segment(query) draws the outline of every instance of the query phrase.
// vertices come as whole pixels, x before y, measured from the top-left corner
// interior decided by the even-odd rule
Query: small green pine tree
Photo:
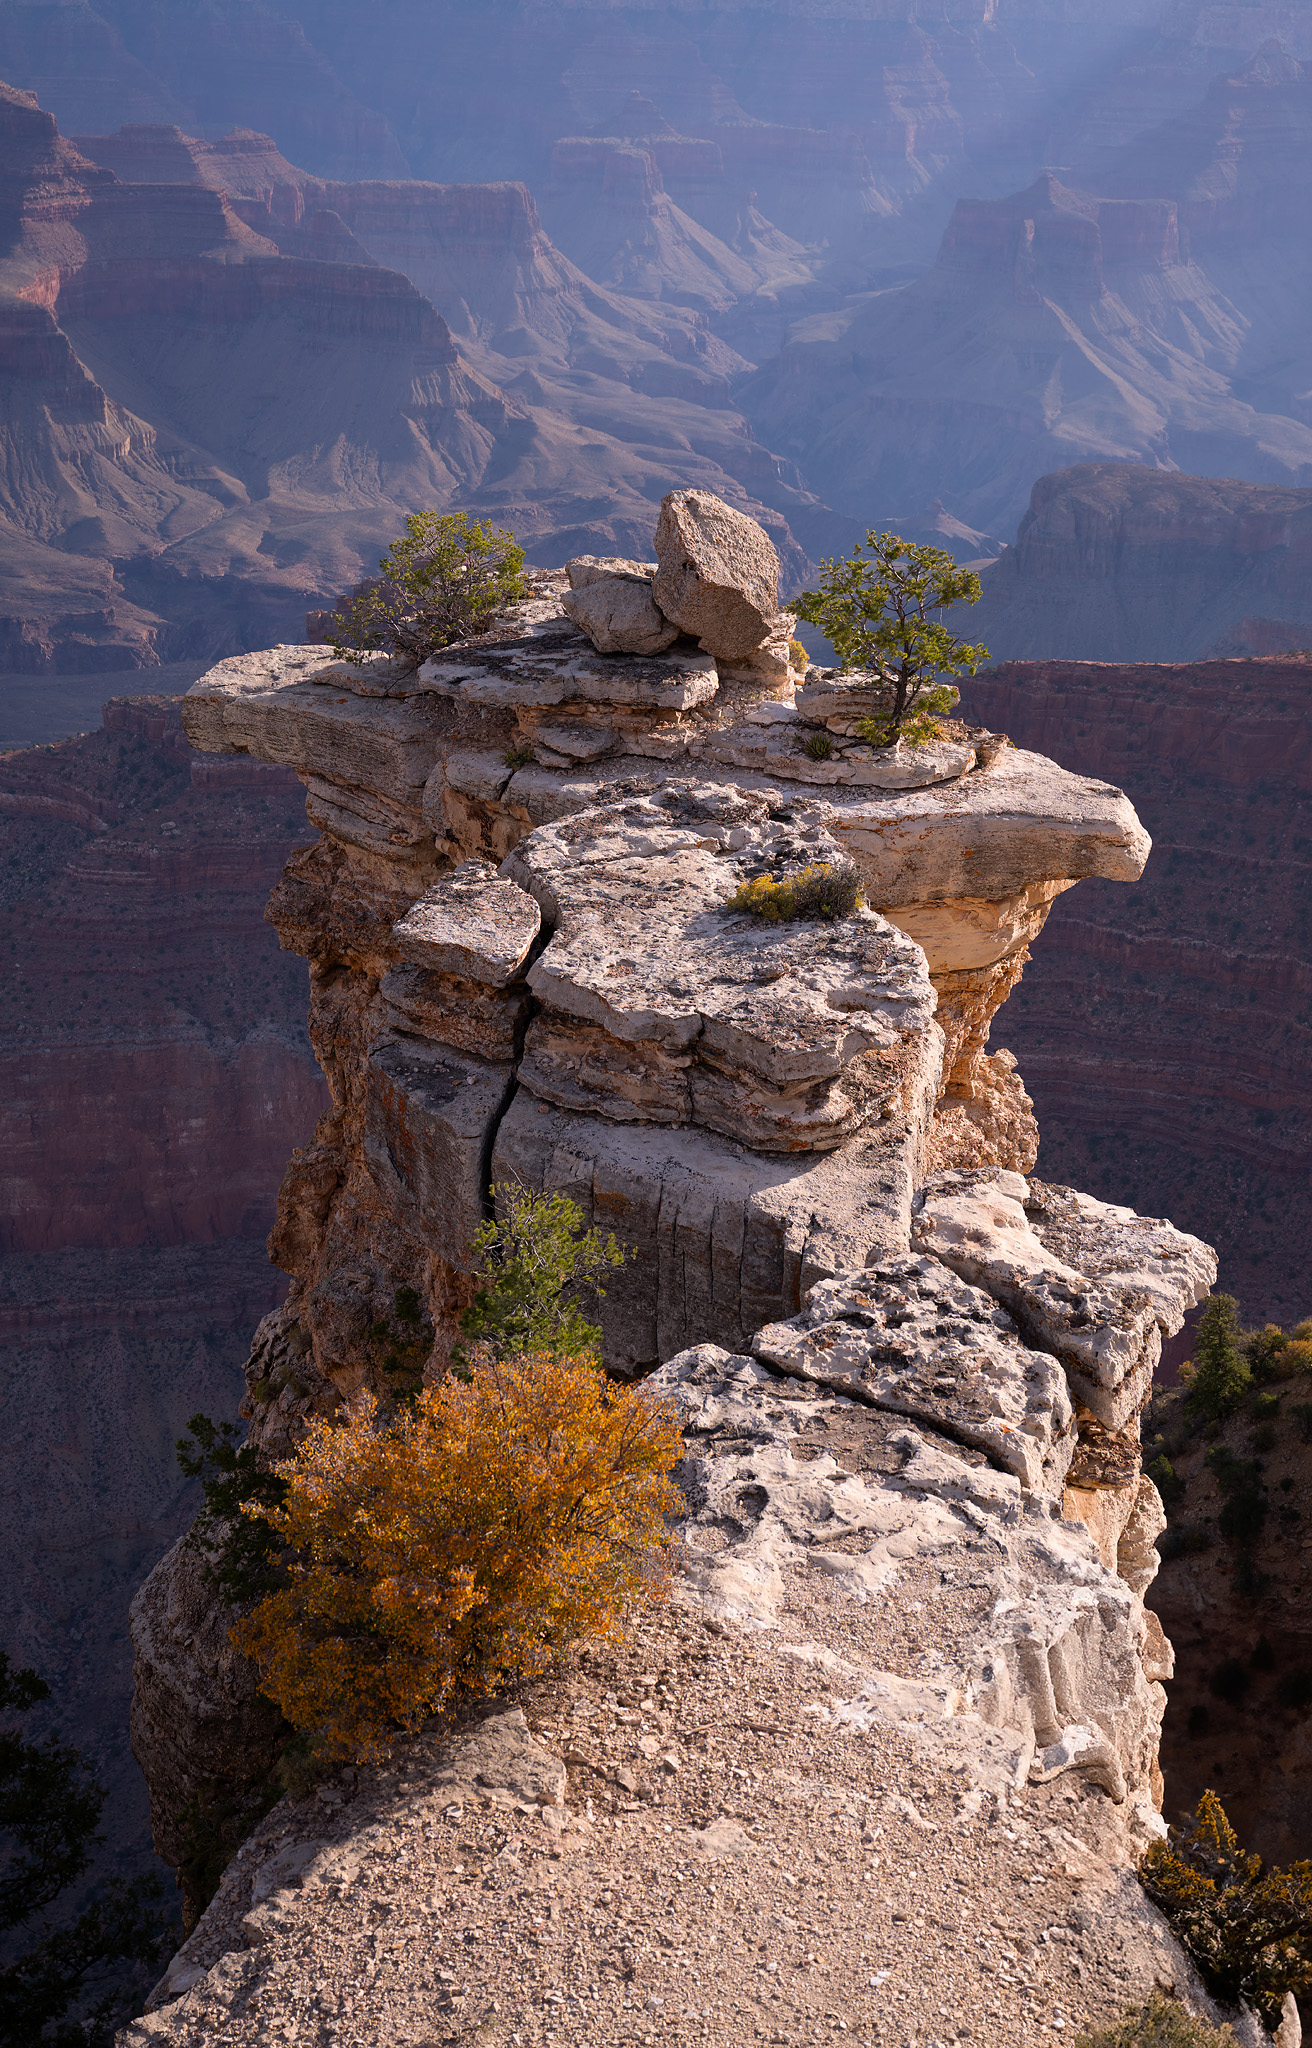
[[[564,1194],[536,1195],[508,1183],[491,1189],[500,1217],[479,1227],[472,1246],[483,1285],[461,1320],[461,1332],[471,1345],[485,1346],[500,1358],[528,1352],[563,1359],[598,1349],[601,1329],[586,1320],[575,1299],[565,1299],[566,1288],[604,1299],[601,1275],[623,1264],[625,1255],[612,1235],[583,1229],[583,1215],[577,1205]]]
[[[1252,1371],[1240,1345],[1240,1331],[1237,1300],[1225,1295],[1211,1295],[1200,1317],[1194,1351],[1195,1370],[1189,1385],[1187,1401],[1210,1422],[1221,1422],[1238,1408],[1252,1387]]]

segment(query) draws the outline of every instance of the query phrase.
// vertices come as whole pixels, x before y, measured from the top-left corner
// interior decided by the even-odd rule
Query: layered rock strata
[[[200,748],[251,753],[296,767],[322,838],[291,864],[269,910],[284,942],[311,958],[313,1037],[335,1105],[288,1171],[271,1248],[293,1277],[288,1304],[262,1327],[248,1375],[253,1442],[285,1453],[307,1417],[382,1379],[378,1337],[399,1286],[417,1286],[433,1324],[437,1371],[470,1288],[470,1242],[492,1184],[565,1191],[627,1251],[599,1312],[611,1367],[647,1373],[680,1404],[690,1442],[680,1598],[719,1628],[770,1630],[799,1595],[797,1571],[822,1572],[843,1610],[885,1607],[930,1573],[956,1618],[924,1641],[919,1691],[875,1652],[825,1713],[854,1728],[922,1716],[925,1744],[984,1796],[1077,1772],[1112,1800],[1123,1845],[1151,1830],[1167,1646],[1142,1606],[1162,1510],[1138,1463],[1137,1412],[1161,1341],[1215,1275],[1209,1250],[1177,1231],[1026,1180],[1035,1138],[1012,1062],[985,1050],[989,1025],[1055,895],[1085,875],[1136,876],[1148,841],[1121,793],[965,727],[925,751],[859,749],[818,786],[808,737],[853,723],[880,679],[814,674],[801,692],[770,693],[686,638],[655,654],[602,654],[563,612],[564,590],[644,580],[645,564],[593,563],[552,580],[492,633],[408,671],[382,659],[340,664],[307,647],[220,665],[188,697],[187,728]],[[277,1741],[224,1637],[210,1630],[194,1557],[180,1549],[157,1570],[138,1601],[137,1747],[155,1791],[160,1833],[218,1752],[239,1798],[267,1768]],[[744,883],[786,881],[814,864],[857,869],[866,900],[833,924],[765,922],[734,906]],[[860,1467],[813,1456],[817,1432],[861,1446]],[[817,1668],[849,1676],[831,1643],[820,1645]],[[742,613],[709,608],[703,641]],[[768,590],[751,631],[769,629]]]

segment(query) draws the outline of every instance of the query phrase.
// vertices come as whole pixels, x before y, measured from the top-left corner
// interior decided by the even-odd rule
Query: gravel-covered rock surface
[[[677,1607],[636,1619],[623,1640],[523,1695],[522,1711],[499,1702],[477,1728],[400,1743],[388,1766],[273,1811],[229,1870],[220,1894],[165,1980],[175,1996],[119,2036],[120,2045],[281,2042],[520,2048],[520,2044],[771,2043],[1059,2043],[1161,1985],[1207,2006],[1185,1960],[1126,1868],[1118,1812],[1103,1792],[1069,1777],[1048,1786],[983,1794],[936,1764],[914,1721],[859,1730],[831,1719],[832,1677],[768,1639],[714,1626]]]

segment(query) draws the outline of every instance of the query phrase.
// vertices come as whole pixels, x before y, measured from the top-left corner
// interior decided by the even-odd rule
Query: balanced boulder
[[[662,503],[655,541],[658,565],[653,588],[656,605],[681,631],[697,638],[705,651],[731,662],[744,662],[774,634],[779,616],[780,559],[764,528],[707,491],[683,490],[668,494]]]

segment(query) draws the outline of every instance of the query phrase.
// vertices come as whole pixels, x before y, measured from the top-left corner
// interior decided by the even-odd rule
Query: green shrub
[[[1261,1455],[1267,1455],[1275,1449],[1278,1441],[1278,1434],[1275,1424],[1268,1420],[1258,1425],[1252,1433],[1251,1446],[1254,1452]]]
[[[805,671],[809,664],[810,657],[804,643],[793,637],[789,642],[788,652],[791,666]]]
[[[1291,1405],[1289,1413],[1298,1420],[1302,1439],[1305,1443],[1312,1442],[1312,1402],[1301,1402]]]
[[[503,757],[503,762],[506,767],[515,770],[531,765],[535,758],[533,746],[525,744],[517,744],[506,751]]]
[[[1280,1413],[1281,1397],[1273,1392],[1266,1391],[1255,1394],[1252,1404],[1252,1414],[1259,1419],[1273,1418]]]
[[[850,915],[864,900],[863,880],[856,866],[815,863],[779,882],[764,876],[742,884],[725,906],[731,912],[743,912],[771,923],[811,920],[834,921]]]
[[[1176,2001],[1155,1994],[1146,2004],[1129,2009],[1121,2020],[1109,2026],[1082,2033],[1075,2038],[1074,2048],[1234,2048],[1235,2036],[1228,2025],[1218,2027],[1190,2013]]]
[[[1215,1539],[1205,1523],[1174,1523],[1164,1531],[1158,1541],[1158,1554],[1164,1562],[1180,1557],[1199,1554],[1209,1548]]]
[[[1194,1349],[1194,1367],[1186,1399],[1209,1422],[1221,1422],[1238,1408],[1252,1387],[1252,1373],[1241,1349],[1237,1301],[1226,1295],[1211,1295],[1200,1318]]]
[[[835,649],[842,667],[872,669],[882,673],[892,688],[890,711],[862,722],[859,734],[873,745],[920,744],[939,736],[941,719],[957,702],[959,693],[951,682],[936,680],[976,670],[987,657],[987,649],[959,641],[939,615],[958,603],[976,603],[983,592],[977,574],[959,569],[949,553],[871,530],[866,537],[867,556],[859,545],[850,558],[822,561],[819,590],[801,593],[788,607],[800,618],[822,629]]]
[[[1197,1962],[1213,1994],[1233,2005],[1247,1999],[1270,2025],[1277,2021],[1285,1994],[1292,1991],[1301,2002],[1312,1992],[1312,1861],[1264,1872],[1261,1857],[1243,1853],[1217,1796],[1210,1789],[1202,1795],[1195,1818],[1184,1828],[1172,1828],[1169,1841],[1154,1843],[1140,1863],[1139,1876],[1146,1892],[1163,1911],[1177,1938]]]
[[[364,651],[381,650],[418,664],[444,647],[487,629],[496,612],[524,596],[524,553],[510,532],[459,514],[427,512],[407,516],[405,530],[380,561],[380,576],[361,588],[327,623],[335,656],[345,659]]]
[[[1146,1467],[1147,1475],[1154,1483],[1164,1503],[1168,1509],[1179,1502],[1184,1496],[1186,1489],[1185,1483],[1178,1475],[1169,1457],[1163,1452],[1152,1460]]]
[[[805,741],[804,752],[813,761],[828,761],[834,754],[833,739],[827,731],[816,731]]]
[[[189,1434],[176,1443],[178,1462],[185,1476],[201,1482],[205,1505],[187,1539],[188,1545],[210,1555],[205,1574],[236,1605],[258,1597],[276,1584],[277,1540],[266,1522],[251,1518],[245,1511],[248,1505],[260,1508],[280,1506],[285,1494],[285,1483],[264,1462],[259,1452],[249,1444],[238,1445],[239,1429],[230,1422],[218,1423],[199,1413],[188,1422]]]
[[[473,1257],[482,1285],[460,1322],[462,1338],[500,1358],[531,1352],[561,1359],[597,1350],[601,1340],[601,1328],[586,1320],[575,1298],[580,1293],[594,1301],[604,1298],[602,1275],[623,1265],[625,1254],[612,1234],[583,1229],[583,1214],[576,1204],[564,1194],[540,1195],[506,1182],[491,1189],[499,1218],[480,1225],[473,1242]],[[457,1362],[469,1363],[465,1345],[457,1347]]]

